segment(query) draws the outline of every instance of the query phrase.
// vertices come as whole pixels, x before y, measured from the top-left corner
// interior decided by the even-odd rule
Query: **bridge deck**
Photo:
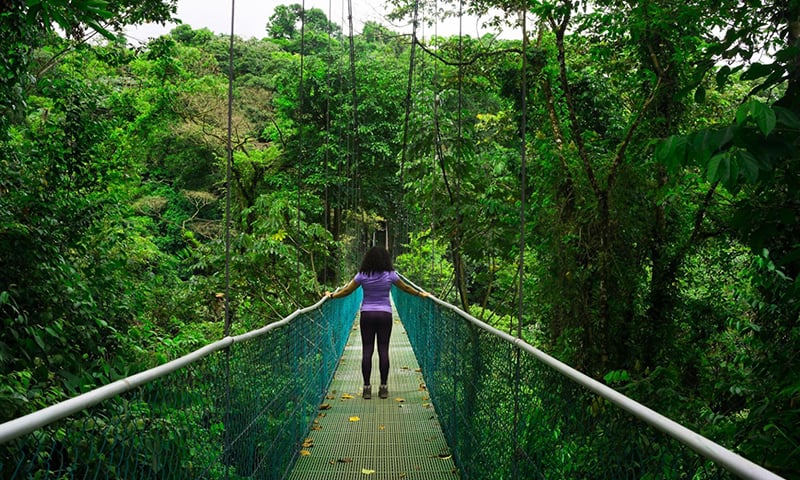
[[[455,479],[459,477],[427,392],[404,327],[395,313],[390,349],[389,399],[379,399],[377,389],[379,375],[376,352],[373,358],[373,391],[371,400],[361,399],[362,381],[360,367],[362,349],[357,319],[354,325],[342,358],[324,404],[331,407],[321,409],[289,480],[330,479],[387,480],[404,479]]]

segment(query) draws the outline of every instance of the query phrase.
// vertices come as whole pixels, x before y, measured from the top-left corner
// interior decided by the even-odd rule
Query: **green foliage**
[[[409,243],[406,247],[406,252],[398,255],[394,263],[395,268],[408,278],[433,292],[440,298],[449,299],[448,291],[452,285],[453,267],[446,257],[446,244],[432,237],[430,230],[410,234]]]
[[[230,307],[234,333],[262,326],[318,299],[323,287],[351,274],[363,249],[387,231],[398,269],[414,282],[505,331],[516,332],[521,294],[523,335],[542,348],[669,415],[789,477],[797,474],[798,318],[800,262],[797,53],[786,2],[724,2],[702,2],[537,2],[529,12],[542,27],[528,42],[527,71],[522,73],[521,42],[493,38],[434,38],[418,53],[408,98],[410,44],[384,27],[369,22],[353,40],[355,62],[351,71],[349,44],[321,10],[279,6],[266,27],[270,38],[235,41],[231,182],[227,193],[228,38],[184,25],[134,51],[115,38],[104,45],[80,43],[82,29],[100,26],[108,33],[125,23],[169,18],[175,2],[10,2],[3,14],[0,107],[0,320],[5,334],[0,342],[0,408],[5,420],[177,356],[225,334],[225,226],[230,225]],[[527,155],[525,230],[520,229],[521,148]],[[755,52],[774,53],[772,63],[749,63]],[[525,253],[521,293],[518,263],[523,238]],[[566,445],[573,458],[588,456],[583,448]],[[502,4],[509,19],[518,7]],[[70,38],[55,36],[53,22]],[[396,15],[411,14],[403,3]]]

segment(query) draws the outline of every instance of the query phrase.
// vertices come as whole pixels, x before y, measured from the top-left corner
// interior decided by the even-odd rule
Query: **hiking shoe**
[[[362,398],[366,400],[371,399],[371,386],[367,385],[366,384],[363,388]]]
[[[388,389],[387,385],[380,385],[379,390],[379,398],[384,399],[388,398]]]

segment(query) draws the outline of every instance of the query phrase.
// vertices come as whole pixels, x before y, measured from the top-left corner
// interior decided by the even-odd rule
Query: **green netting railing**
[[[580,373],[518,339],[488,326],[453,306],[434,298],[422,299],[394,288],[392,293],[396,307],[406,329],[456,464],[463,479],[725,479],[730,478],[775,479],[779,477]]]
[[[343,300],[322,301],[281,321],[237,337],[228,337],[174,361],[18,419],[0,425],[0,476],[4,479],[50,479],[95,478],[118,479],[283,478],[291,468],[333,376],[361,300],[359,291]]]

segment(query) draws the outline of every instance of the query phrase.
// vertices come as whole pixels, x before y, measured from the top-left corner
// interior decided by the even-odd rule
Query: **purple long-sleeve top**
[[[376,272],[372,274],[357,273],[354,279],[355,283],[359,284],[363,289],[363,298],[361,307],[361,311],[378,311],[391,313],[390,290],[393,283],[399,280],[399,276],[393,269],[392,271]]]

